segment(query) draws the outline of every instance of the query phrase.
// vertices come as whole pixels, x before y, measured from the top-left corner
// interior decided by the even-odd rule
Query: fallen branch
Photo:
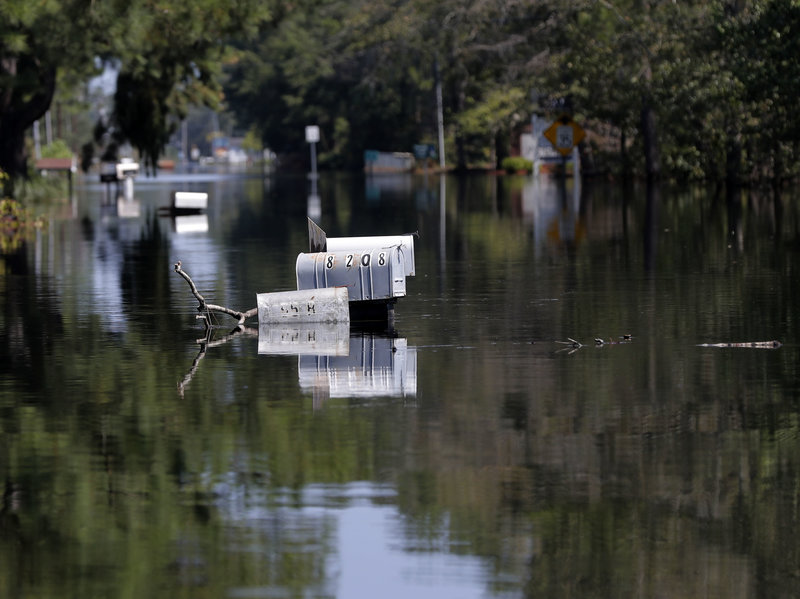
[[[200,346],[200,350],[194,359],[190,369],[178,385],[179,396],[184,397],[185,390],[191,382],[198,368],[200,362],[205,355],[208,348],[220,346],[241,335],[258,337],[258,330],[240,325],[237,325],[232,332],[219,339],[211,340],[212,333],[208,327],[206,330],[206,336],[196,340]]]
[[[257,308],[253,308],[244,312],[234,310],[226,307],[208,303],[205,299],[199,292],[195,284],[189,275],[181,269],[182,263],[180,260],[174,264],[174,271],[185,279],[189,285],[193,294],[199,303],[197,310],[201,313],[196,318],[203,319],[207,329],[212,327],[210,316],[211,311],[226,314],[236,319],[239,325],[243,325],[246,319],[256,316],[258,312]]]
[[[756,348],[769,349],[778,348],[782,346],[780,342],[776,340],[771,341],[734,343],[709,343],[699,344],[698,347],[714,347],[721,348],[726,347],[749,348]]]
[[[735,343],[708,343],[698,344],[697,347],[732,348],[750,348],[773,349],[782,347],[782,342],[775,340],[768,341]],[[620,337],[620,341],[612,340],[606,340],[599,338],[594,339],[595,345],[599,347],[607,345],[626,344],[632,341],[632,335],[627,334]],[[585,345],[567,336],[567,341],[554,341],[556,343],[567,346],[557,352],[568,351],[570,355]]]
[[[601,338],[595,338],[594,341],[596,346],[623,344],[628,343],[632,341],[632,334],[625,334],[620,337],[620,341],[609,340],[607,341]],[[567,353],[571,354],[585,346],[571,337],[567,337],[567,341],[555,341],[555,343],[569,346],[557,351],[571,350]]]
[[[575,352],[584,346],[581,343],[567,336],[568,341],[556,341],[556,343],[568,346],[564,348],[556,351],[558,352],[562,352],[566,350],[570,350],[566,353],[571,354]]]

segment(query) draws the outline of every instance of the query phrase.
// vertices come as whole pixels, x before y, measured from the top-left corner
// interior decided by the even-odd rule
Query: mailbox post
[[[308,199],[307,212],[309,217],[318,218],[321,216],[321,203],[317,188],[317,179],[318,181],[316,158],[316,144],[320,138],[319,126],[314,125],[305,127],[305,135],[306,141],[310,144],[311,160],[311,172],[309,176],[311,180],[311,192]]]
[[[319,126],[314,125],[305,127],[305,133],[306,141],[310,144],[311,150],[311,175],[312,179],[317,176],[316,153],[315,147],[320,138]]]

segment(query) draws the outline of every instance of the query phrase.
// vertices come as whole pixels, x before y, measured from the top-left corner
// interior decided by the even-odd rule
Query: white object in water
[[[207,209],[208,199],[208,194],[204,192],[193,192],[177,191],[172,193],[172,208],[177,211],[202,211]]]

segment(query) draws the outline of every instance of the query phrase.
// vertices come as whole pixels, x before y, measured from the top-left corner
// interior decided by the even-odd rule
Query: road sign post
[[[569,156],[572,152],[573,148],[579,144],[585,136],[584,130],[576,123],[572,119],[569,115],[563,114],[544,131],[544,135],[553,145],[555,149],[565,157]]]
[[[315,178],[316,176],[316,155],[315,144],[320,140],[320,134],[319,127],[315,125],[305,127],[305,133],[306,141],[311,145],[311,176]]]
[[[320,133],[318,125],[305,126],[305,137],[311,148],[311,172],[309,176],[311,183],[311,192],[308,199],[307,210],[308,216],[317,219],[321,216],[321,201],[317,189],[317,179],[318,181],[316,158],[316,144],[320,139]]]

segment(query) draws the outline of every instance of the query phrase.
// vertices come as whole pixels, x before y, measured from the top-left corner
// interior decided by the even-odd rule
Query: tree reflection
[[[644,232],[643,236],[644,244],[644,267],[647,272],[652,272],[655,270],[657,254],[658,238],[660,198],[660,186],[658,182],[654,180],[648,180],[646,187],[646,200],[644,222]]]

